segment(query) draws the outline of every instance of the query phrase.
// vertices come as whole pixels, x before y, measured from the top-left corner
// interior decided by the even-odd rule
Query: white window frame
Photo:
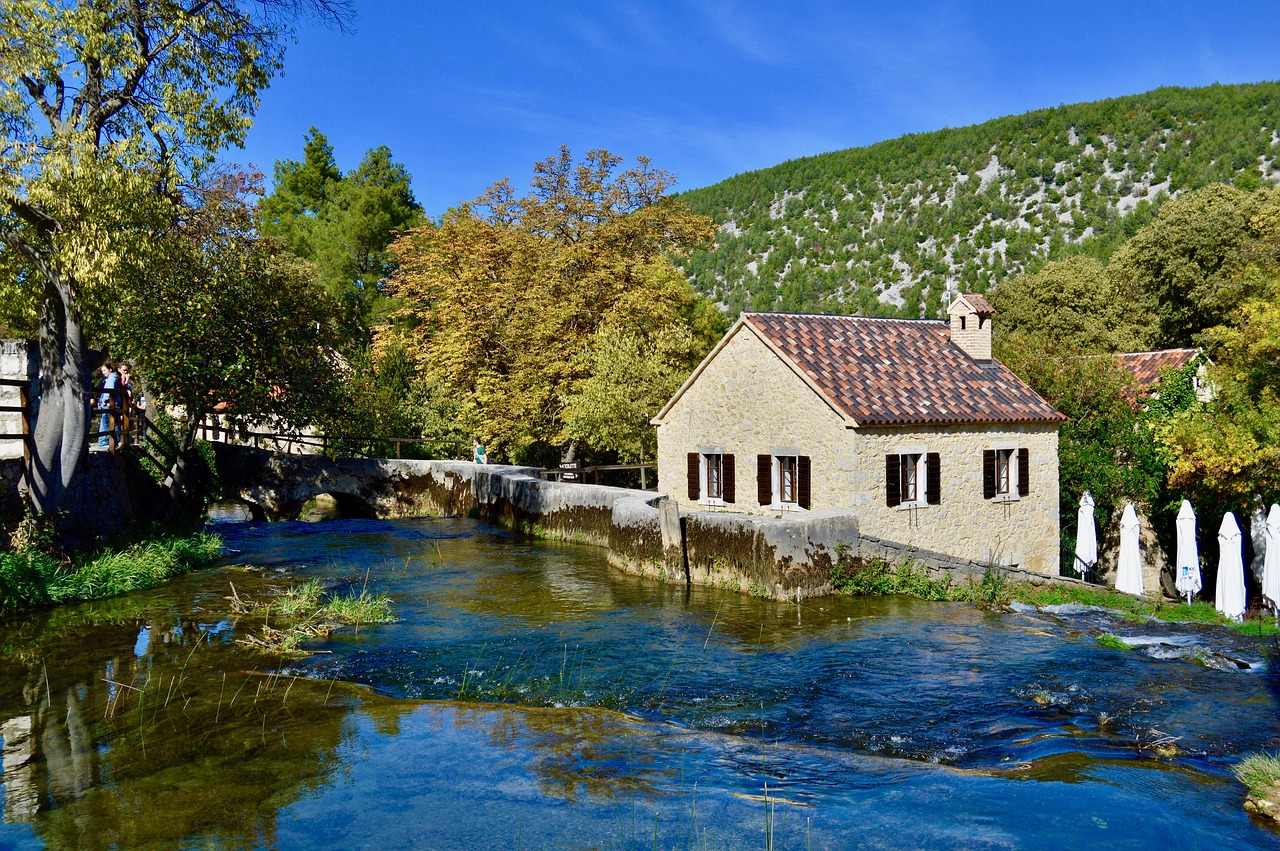
[[[723,460],[725,453],[723,447],[698,447],[700,471],[700,495],[699,504],[710,506],[725,506],[726,504],[723,498],[724,488],[723,469]],[[720,495],[714,497],[710,496],[710,457],[716,457],[720,458],[719,473]]]
[[[991,502],[1011,502],[1021,500],[1018,488],[1019,476],[1019,445],[1011,443],[1001,443],[992,447],[995,453],[996,463],[996,492]],[[1007,491],[1000,491],[1000,458],[1002,453],[1007,453],[1008,473]]]
[[[781,511],[804,511],[799,502],[799,458],[803,453],[797,449],[787,448],[771,450],[771,488],[772,500],[771,509]],[[783,500],[782,477],[782,459],[790,459],[794,465],[793,498],[789,501]]]
[[[928,453],[927,447],[916,445],[897,449],[895,453],[899,458],[899,510],[928,507],[927,497],[928,487],[927,461]],[[903,475],[902,459],[910,456],[916,456],[915,467],[916,497],[910,500],[903,498],[903,487],[905,480]]]

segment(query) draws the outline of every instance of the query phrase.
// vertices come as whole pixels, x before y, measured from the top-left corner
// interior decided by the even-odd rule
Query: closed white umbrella
[[[1097,539],[1094,512],[1095,503],[1089,492],[1085,491],[1081,498],[1078,514],[1077,537],[1075,551],[1074,568],[1083,579],[1097,563]]]
[[[1176,587],[1180,595],[1185,596],[1189,605],[1193,596],[1201,591],[1202,583],[1196,533],[1196,517],[1190,502],[1184,499],[1176,519],[1177,541],[1176,566],[1177,572]]]
[[[1216,586],[1215,603],[1216,609],[1227,617],[1238,622],[1243,620],[1245,609],[1245,594],[1242,543],[1242,534],[1233,513],[1227,512],[1224,516],[1218,535],[1220,550],[1220,556]]]
[[[1263,567],[1262,590],[1264,600],[1268,602],[1280,618],[1280,504],[1273,504],[1267,517],[1265,528],[1265,551]]]
[[[1144,593],[1140,547],[1140,526],[1136,512],[1132,504],[1126,504],[1120,523],[1120,547],[1115,588],[1122,592],[1140,596]]]

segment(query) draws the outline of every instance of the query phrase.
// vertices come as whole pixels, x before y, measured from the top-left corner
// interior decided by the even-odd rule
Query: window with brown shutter
[[[993,499],[996,495],[997,490],[996,473],[996,454],[995,450],[983,450],[983,493],[984,499]]]
[[[900,458],[897,454],[885,455],[886,463],[886,506],[895,507],[901,504]]]
[[[725,503],[735,503],[735,498],[736,481],[735,478],[735,456],[731,454],[725,454],[721,456],[723,481],[722,496]]]
[[[701,457],[699,453],[688,453],[687,457],[688,465],[688,498],[692,501],[698,500],[700,496],[701,462]]]
[[[757,491],[759,505],[770,505],[772,501],[772,456],[765,454],[757,455]]]
[[[926,453],[926,500],[929,505],[940,505],[940,453]]]
[[[1018,451],[1018,471],[1017,475],[1018,483],[1018,492],[1020,496],[1025,496],[1029,494],[1030,467],[1029,460],[1029,450],[1021,447]]]
[[[811,505],[811,456],[800,455],[798,459],[798,503],[800,507],[807,510]]]

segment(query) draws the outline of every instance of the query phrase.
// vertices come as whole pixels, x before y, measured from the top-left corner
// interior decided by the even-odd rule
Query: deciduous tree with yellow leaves
[[[711,220],[691,213],[685,204],[664,195],[674,178],[641,157],[634,166],[618,172],[622,158],[602,150],[592,151],[579,163],[566,148],[536,165],[528,194],[518,197],[508,180],[497,182],[479,199],[449,211],[440,221],[412,230],[392,246],[400,268],[393,280],[393,292],[404,300],[400,326],[380,332],[380,344],[404,336],[426,375],[465,399],[469,420],[494,455],[514,460],[548,460],[554,445],[573,439],[564,429],[566,403],[592,371],[592,358],[583,356],[600,328],[644,338],[678,329],[712,338],[719,335],[715,320],[668,258],[710,243],[714,230]]]
[[[204,169],[217,149],[242,142],[262,92],[282,65],[285,44],[299,14],[313,13],[341,22],[348,13],[346,0],[6,0],[0,7],[0,122],[7,132],[0,150],[0,267],[0,298],[11,330],[37,331],[42,367],[42,398],[25,486],[36,511],[55,512],[82,459],[86,440],[90,342],[109,319],[127,258],[148,248],[156,229],[175,219],[179,183]]]

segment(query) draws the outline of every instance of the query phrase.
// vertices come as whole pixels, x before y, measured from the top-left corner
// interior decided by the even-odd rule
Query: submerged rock
[[[1269,820],[1275,824],[1280,825],[1280,786],[1273,784],[1262,793],[1252,792],[1248,795],[1244,803],[1244,809],[1250,813]]]

